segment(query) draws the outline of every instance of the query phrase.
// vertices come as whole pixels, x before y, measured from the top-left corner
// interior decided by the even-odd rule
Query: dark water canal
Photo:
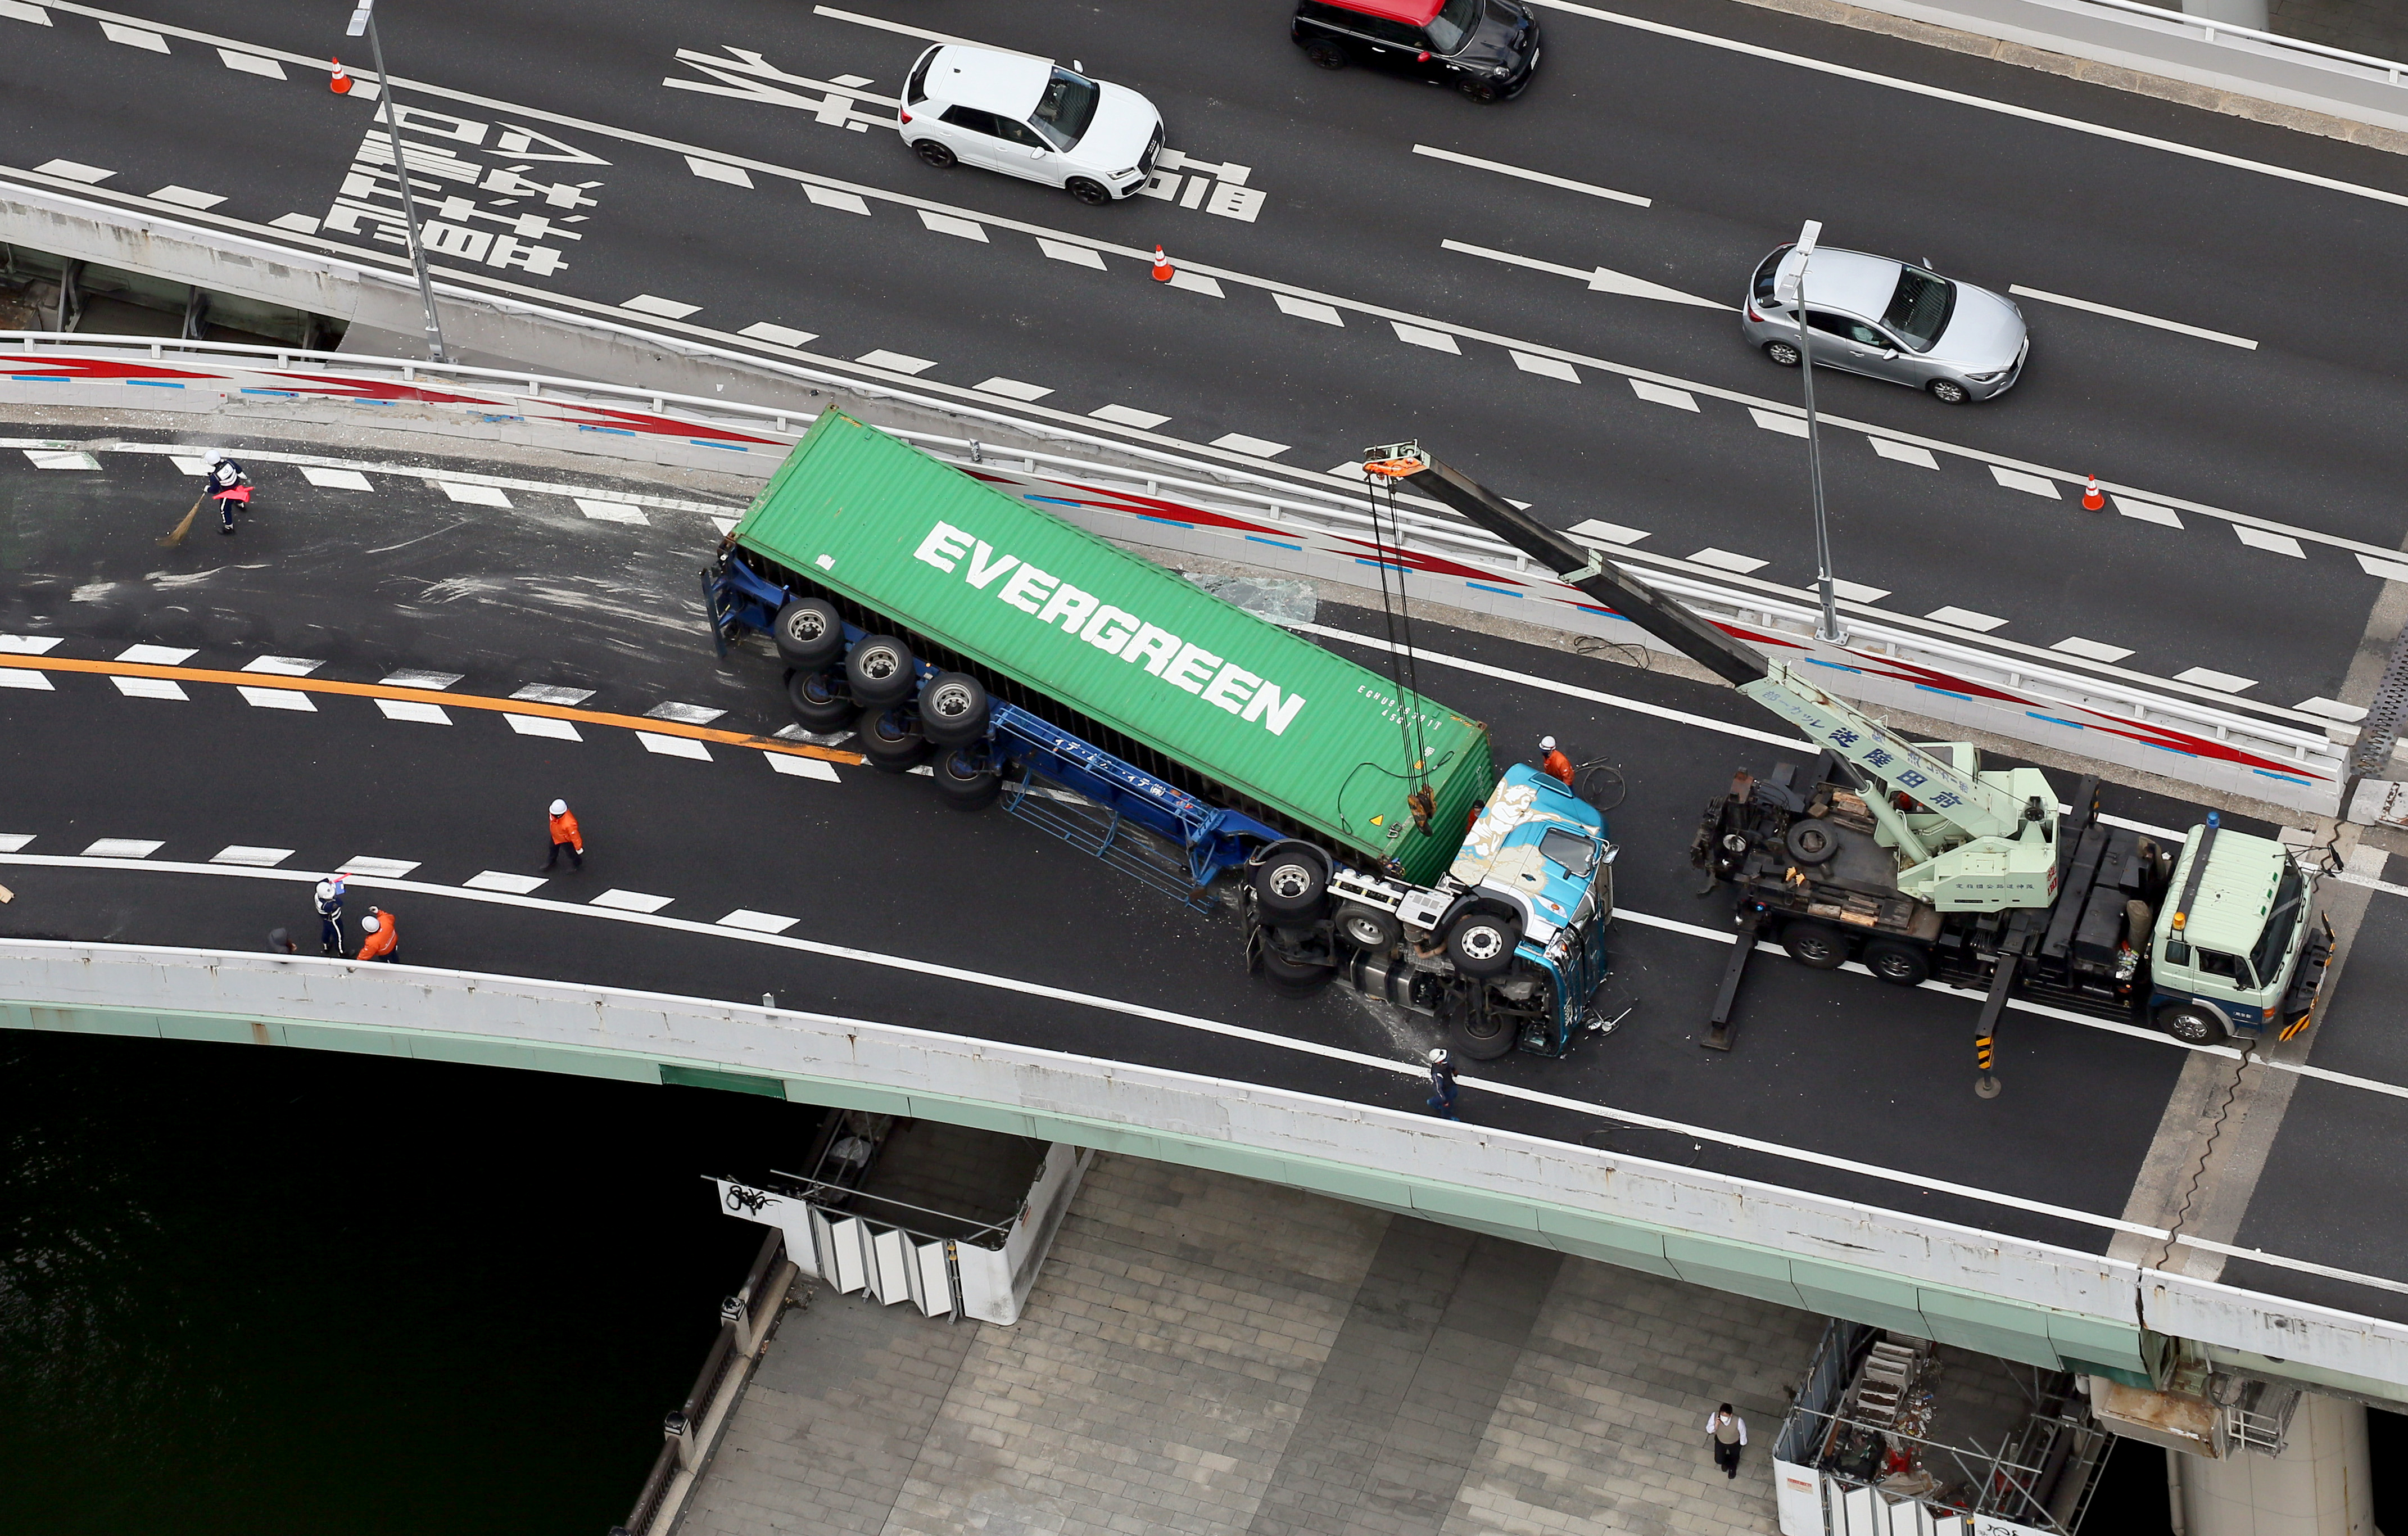
[[[740,1283],[763,1229],[719,1214],[701,1172],[786,1165],[808,1146],[820,1112],[749,1096],[288,1050],[0,1032],[0,1531],[44,1536],[601,1535],[624,1515],[717,1328],[717,1301]]]

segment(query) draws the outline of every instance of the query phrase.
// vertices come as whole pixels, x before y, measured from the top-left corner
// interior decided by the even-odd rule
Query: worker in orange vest
[[[1542,738],[1541,744],[1544,756],[1541,765],[1542,771],[1561,781],[1569,790],[1574,786],[1575,770],[1572,763],[1558,748],[1555,738],[1548,736]]]
[[[565,800],[556,798],[549,806],[549,827],[551,850],[544,868],[548,871],[554,868],[563,849],[567,850],[574,868],[581,869],[583,848],[580,829],[577,820]]]
[[[362,927],[366,937],[356,958],[362,961],[378,960],[397,963],[397,923],[392,914],[371,906],[368,915],[363,920]]]

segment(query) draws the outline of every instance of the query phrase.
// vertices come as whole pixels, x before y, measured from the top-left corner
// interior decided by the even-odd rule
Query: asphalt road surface
[[[2408,398],[2379,308],[2408,210],[2408,165],[2377,152],[1719,0],[1635,0],[1619,20],[1547,6],[1545,62],[1526,96],[1495,108],[1365,71],[1317,72],[1291,47],[1278,3],[1098,7],[931,0],[907,7],[535,1],[501,8],[435,1],[381,18],[422,192],[438,215],[437,266],[462,283],[951,394],[1316,474],[1408,434],[1561,524],[1597,517],[1647,535],[1646,549],[1799,586],[1812,575],[1795,378],[1745,350],[1729,309],[1759,257],[1813,216],[1833,244],[1934,261],[1944,273],[2172,321],[2187,332],[2024,296],[2035,340],[2028,376],[2000,402],[1953,410],[1900,389],[1836,374],[1821,381],[1839,570],[1880,607],[2084,653],[2280,705],[2335,696],[2384,581],[2366,563],[2401,547]],[[160,0],[136,15],[56,6],[7,27],[0,165],[45,185],[308,249],[399,263],[395,186],[361,93],[337,97],[308,63],[343,49],[337,15],[244,0]],[[1154,97],[1184,160],[1149,196],[1101,209],[983,171],[932,171],[907,153],[883,103],[931,31],[1059,56]],[[1211,293],[1151,282],[1138,255],[1157,244],[1219,276]],[[2097,515],[2035,469],[2099,476],[2128,492]],[[1627,278],[1710,303],[1633,296]]]

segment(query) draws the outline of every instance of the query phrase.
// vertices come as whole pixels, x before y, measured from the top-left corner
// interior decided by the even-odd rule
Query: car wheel
[[[1306,56],[1313,65],[1325,70],[1343,69],[1349,61],[1345,50],[1334,42],[1321,41],[1308,45],[1305,50]]]
[[[1812,867],[1828,862],[1839,852],[1840,842],[1835,826],[1824,818],[1806,818],[1791,825],[1785,835],[1784,845],[1791,858],[1800,865]]]
[[[1257,904],[1265,913],[1285,924],[1310,923],[1319,918],[1326,903],[1327,868],[1318,849],[1300,840],[1290,840],[1274,844],[1265,854],[1252,875]]]
[[[937,141],[924,139],[913,143],[913,151],[927,165],[938,169],[952,168],[957,162],[957,156],[951,149]]]
[[[1931,380],[1927,387],[1930,395],[1942,403],[1954,406],[1965,403],[1969,398],[1969,393],[1963,385],[1954,380],[1942,379]]]
[[[883,706],[867,709],[860,716],[855,730],[854,745],[870,767],[883,772],[900,775],[926,761],[932,748],[920,731],[917,718],[901,710]]]
[[[2187,1045],[2198,1046],[2212,1043],[2222,1031],[2221,1016],[2196,1003],[2168,1004],[2156,1013],[2156,1022],[2162,1030],[2174,1039]]]
[[[993,805],[999,796],[1001,787],[1000,776],[986,766],[984,753],[957,747],[940,754],[933,769],[934,781],[941,800],[951,808],[966,811],[978,811]]]
[[[781,608],[773,622],[772,630],[775,646],[787,665],[804,672],[824,669],[842,654],[844,644],[843,620],[834,605],[824,598],[792,600]]]
[[[905,643],[891,636],[870,636],[855,643],[845,660],[845,679],[853,697],[861,705],[881,707],[903,702],[916,693],[919,681],[914,661]]]
[[[1073,178],[1067,184],[1067,189],[1072,196],[1084,205],[1097,207],[1108,205],[1113,200],[1111,192],[1100,183],[1086,178]]]
[[[1931,975],[1929,953],[1919,946],[1890,940],[1876,940],[1867,944],[1863,956],[1866,966],[1878,980],[1903,987],[1917,987]]]
[[[1340,907],[1335,915],[1334,926],[1340,936],[1354,947],[1376,954],[1383,954],[1396,943],[1400,934],[1400,926],[1395,915],[1377,908],[1351,902]]]
[[[1456,921],[1447,937],[1445,952],[1458,972],[1469,977],[1486,978],[1503,974],[1513,966],[1522,934],[1522,923],[1518,916],[1508,916],[1493,911],[1474,910]]]
[[[1766,356],[1777,365],[1785,367],[1795,367],[1800,366],[1801,356],[1799,347],[1793,342],[1776,339],[1764,344],[1763,349]]]
[[[1809,969],[1823,970],[1835,969],[1844,964],[1848,955],[1848,942],[1844,934],[1827,925],[1810,922],[1790,923],[1784,930],[1779,941],[1794,960]]]
[[[1517,1042],[1515,1022],[1512,1016],[1484,1009],[1475,1012],[1460,998],[1454,998],[1445,1012],[1449,1041],[1455,1054],[1468,1060],[1484,1062],[1498,1059],[1512,1052]]]
[[[1259,957],[1264,976],[1277,991],[1291,997],[1308,997],[1323,989],[1334,979],[1334,970],[1328,966],[1293,960],[1280,954],[1267,941],[1260,951]]]
[[[1492,79],[1470,79],[1461,82],[1458,88],[1466,97],[1475,103],[1483,105],[1492,105],[1501,99],[1501,93],[1496,81]]]
[[[854,723],[861,708],[838,688],[826,672],[808,672],[797,670],[789,673],[786,682],[788,699],[797,721],[806,730],[818,734],[841,731]]]
[[[989,695],[976,678],[961,672],[942,672],[932,678],[921,690],[918,704],[924,731],[930,741],[940,746],[963,746],[977,740],[985,735],[989,715]]]

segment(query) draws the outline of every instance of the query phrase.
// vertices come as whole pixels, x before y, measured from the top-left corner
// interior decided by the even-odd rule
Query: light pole
[[[421,240],[408,168],[406,164],[391,79],[386,71],[373,15],[374,0],[360,0],[348,24],[347,36],[357,37],[365,33],[369,39],[390,138],[394,171],[400,190],[408,247],[423,305],[426,341],[431,362],[447,362],[432,285]]]
[[[1822,228],[1818,221],[1805,222],[1795,249],[1799,260],[1796,272],[1778,280],[1775,297],[1792,305],[1799,331],[1799,347],[1807,423],[1812,496],[1821,610],[1817,638],[1828,644],[1844,644],[1847,636],[1837,616],[1831,557],[1820,462],[1818,420],[1814,406],[1806,299],[1806,274]]]

